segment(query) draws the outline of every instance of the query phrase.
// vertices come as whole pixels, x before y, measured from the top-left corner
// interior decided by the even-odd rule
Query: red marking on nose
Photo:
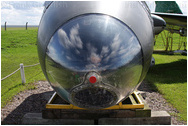
[[[90,83],[95,83],[97,80],[95,76],[91,76],[89,79]]]

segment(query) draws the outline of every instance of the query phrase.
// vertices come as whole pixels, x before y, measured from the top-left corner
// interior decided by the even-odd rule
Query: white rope
[[[9,77],[14,74],[19,70],[21,69],[19,68],[13,72],[5,77],[1,79],[1,81]],[[40,64],[41,63],[37,63],[37,64],[25,66],[23,67],[30,67],[35,66]]]
[[[1,81],[9,77],[14,74],[19,70],[21,69],[19,68],[13,72],[5,77],[1,79]]]
[[[39,63],[32,65],[24,66],[24,69],[26,67],[30,67],[35,66],[41,64]]]

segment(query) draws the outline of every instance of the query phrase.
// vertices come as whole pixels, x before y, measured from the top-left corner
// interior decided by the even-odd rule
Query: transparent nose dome
[[[77,94],[82,94],[76,96],[76,101],[81,103],[74,103],[77,105],[83,107],[81,104],[87,103],[87,107],[90,106],[97,106],[107,107],[117,103],[121,100],[137,85],[141,75],[142,69],[142,56],[141,47],[137,38],[130,28],[123,23],[116,19],[110,16],[102,15],[91,14],[77,17],[73,19],[62,25],[54,34],[49,43],[47,47],[46,58],[46,71],[49,79],[52,86],[57,92],[61,97],[70,102],[74,101],[74,97],[71,96],[71,92],[74,87],[80,87],[84,85],[84,91],[81,93],[77,92]],[[87,88],[86,79],[85,74],[92,71],[97,72],[101,79],[101,81],[98,81],[95,88],[101,87],[96,91],[92,91],[96,93],[93,96]],[[92,101],[90,97],[94,97],[92,99],[99,99],[104,102],[97,102]],[[105,103],[107,96],[113,98],[109,98]],[[88,95],[84,95],[83,92],[87,92]],[[101,85],[105,85],[103,90]],[[88,84],[90,88],[90,90],[92,85]],[[77,88],[81,91],[83,89]],[[105,96],[101,98],[101,95]],[[84,98],[78,98],[84,96]],[[96,95],[99,94],[100,96]]]

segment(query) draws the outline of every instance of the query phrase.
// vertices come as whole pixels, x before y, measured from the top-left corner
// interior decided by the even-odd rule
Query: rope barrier
[[[1,79],[1,81],[4,80],[14,74],[21,69],[21,67],[19,68],[10,74],[5,77]],[[33,65],[23,66],[24,67],[30,67],[35,66],[41,64],[39,63]]]
[[[1,79],[1,81],[9,77],[14,74],[19,70],[21,69],[19,68],[13,72],[5,77]]]
[[[24,66],[24,69],[26,67],[30,67],[35,66],[41,64],[39,63],[32,65]]]

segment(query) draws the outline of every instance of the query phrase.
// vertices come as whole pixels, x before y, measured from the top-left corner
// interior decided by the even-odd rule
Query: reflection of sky
[[[96,70],[101,71],[107,69],[115,69],[124,65],[131,62],[134,57],[134,63],[140,62],[141,54],[141,48],[137,39],[131,31],[124,25],[115,19],[106,16],[96,15],[88,15],[90,16],[80,17],[75,19],[66,24],[55,33],[50,42],[48,46],[48,51],[47,53],[52,59],[66,68],[78,71],[85,71]]]

